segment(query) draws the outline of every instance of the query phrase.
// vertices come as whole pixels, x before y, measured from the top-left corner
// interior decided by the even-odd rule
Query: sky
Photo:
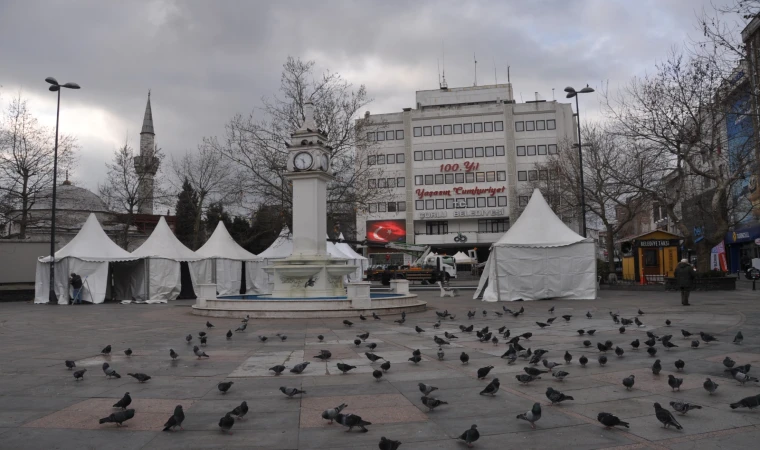
[[[377,1],[252,1],[137,0],[125,2],[94,0],[0,0],[0,108],[19,92],[29,101],[33,113],[45,124],[55,126],[55,94],[47,90],[46,77],[81,84],[82,90],[62,92],[60,132],[77,136],[80,147],[79,162],[70,178],[78,185],[96,191],[115,149],[127,140],[133,148],[139,148],[139,134],[149,89],[157,143],[167,155],[178,157],[195,150],[205,136],[223,136],[225,123],[236,114],[260,114],[261,99],[277,94],[282,64],[288,56],[315,61],[319,71],[337,72],[355,86],[365,84],[373,102],[366,108],[374,114],[397,112],[415,105],[415,91],[438,88],[438,61],[443,65],[449,87],[472,86],[475,80],[473,56],[477,59],[477,84],[505,83],[509,66],[516,101],[534,100],[536,91],[545,100],[564,99],[564,86],[599,88],[608,83],[611,92],[649,70],[673,48],[699,36],[695,20],[701,8],[711,8],[709,0],[625,0]],[[599,119],[601,98],[592,93],[581,98],[582,118]],[[719,6],[732,0],[711,0]]]

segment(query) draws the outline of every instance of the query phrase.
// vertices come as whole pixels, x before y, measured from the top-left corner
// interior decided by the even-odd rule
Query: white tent
[[[136,296],[138,300],[157,301],[175,300],[179,295],[181,288],[181,262],[191,262],[203,259],[179,241],[171,230],[163,217],[161,217],[156,227],[146,241],[132,253],[133,257],[144,259],[144,264],[131,273],[138,274],[141,270],[145,276],[134,275],[130,277],[133,283],[144,283],[145,288],[140,290],[141,294]],[[195,279],[205,279],[206,275],[202,271],[207,269],[203,266],[194,268],[202,272],[195,272],[191,267],[190,274],[194,290],[197,292]],[[115,282],[123,277],[115,277]]]
[[[564,224],[551,209],[537,188],[523,213],[510,229],[493,246],[473,299],[482,296],[483,300],[491,302],[498,301],[533,300],[548,298],[583,299],[596,299],[596,271],[595,245],[592,239],[580,236]]]
[[[356,265],[357,269],[355,273],[349,275],[349,281],[361,281],[364,277],[365,272],[369,266],[369,260],[362,255],[353,250],[346,242],[340,242],[335,244],[336,248],[344,254],[351,260],[350,264]],[[343,241],[345,236],[341,233],[338,238]]]
[[[216,284],[218,295],[239,295],[242,282],[243,263],[245,263],[245,294],[257,295],[268,293],[266,273],[260,268],[264,264],[262,258],[246,250],[236,243],[227,230],[223,222],[219,221],[217,227],[205,244],[194,253],[199,256],[207,259],[189,263],[197,277],[195,283],[204,284]]]
[[[81,276],[84,282],[81,300],[102,304],[108,291],[108,283],[109,263],[133,261],[140,258],[131,254],[114,243],[104,232],[95,215],[91,213],[77,235],[65,246],[55,253],[55,290],[58,300],[58,304],[68,304],[69,297],[73,292],[68,282],[69,276],[72,272]],[[38,258],[36,272],[35,303],[47,303],[49,299],[49,292],[50,268],[51,256]]]
[[[456,263],[459,264],[473,264],[473,260],[467,255],[460,251],[453,256],[453,257]]]

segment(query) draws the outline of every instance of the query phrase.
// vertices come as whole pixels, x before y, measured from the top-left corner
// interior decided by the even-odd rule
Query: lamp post
[[[78,84],[69,82],[62,85],[58,83],[54,77],[49,77],[44,80],[50,84],[49,90],[57,93],[56,129],[55,134],[54,158],[51,218],[50,254],[51,260],[50,265],[49,300],[49,304],[57,304],[57,297],[55,293],[55,266],[55,237],[56,215],[56,198],[57,178],[58,134],[60,103],[60,96],[61,88],[80,89]]]
[[[567,93],[566,98],[571,98],[575,97],[576,101],[577,130],[578,134],[579,163],[581,200],[582,220],[582,236],[587,238],[586,231],[586,213],[585,194],[584,179],[583,164],[582,145],[580,119],[578,97],[579,94],[594,92],[594,89],[589,87],[588,85],[577,92],[574,88],[568,86],[563,90]]]

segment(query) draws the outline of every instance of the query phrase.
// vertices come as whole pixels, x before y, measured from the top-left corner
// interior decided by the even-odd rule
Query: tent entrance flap
[[[193,286],[192,280],[188,263],[184,261],[180,263],[180,291],[178,299],[196,299],[197,297],[194,291]]]

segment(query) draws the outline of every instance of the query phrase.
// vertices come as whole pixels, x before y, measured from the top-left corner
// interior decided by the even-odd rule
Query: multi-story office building
[[[573,115],[570,104],[539,100],[523,103],[515,103],[511,84],[420,91],[416,92],[416,109],[406,108],[401,112],[368,116],[371,122],[378,125],[367,134],[373,144],[367,156],[368,164],[377,166],[378,177],[367,179],[369,188],[385,188],[391,192],[390,198],[371,204],[357,216],[358,233],[373,241],[392,241],[431,246],[449,253],[477,247],[486,249],[500,238],[529,200],[530,183],[550,175],[536,169],[536,164],[557,153],[564,143],[577,142]]]

